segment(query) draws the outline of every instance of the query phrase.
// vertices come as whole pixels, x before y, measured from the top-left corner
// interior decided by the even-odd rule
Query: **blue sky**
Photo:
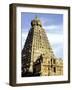
[[[63,15],[61,14],[46,14],[40,13],[42,14],[36,13],[28,13],[22,12],[21,15],[21,23],[22,37],[22,49],[23,47],[25,42],[28,32],[31,27],[31,19],[32,21],[35,17],[36,16],[41,20],[42,24],[42,26],[46,31],[47,36],[50,43],[56,56],[59,57],[63,58]]]

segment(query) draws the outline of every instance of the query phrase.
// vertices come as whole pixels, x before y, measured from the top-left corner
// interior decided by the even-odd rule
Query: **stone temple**
[[[31,21],[31,27],[28,34],[27,39],[26,39],[24,47],[21,54],[22,61],[21,64],[22,65],[21,70],[22,71],[21,74],[22,77],[37,76],[52,76],[59,75],[63,75],[63,60],[61,58],[57,58],[54,54],[54,53],[50,44],[48,38],[44,29],[42,26],[42,24],[40,20],[36,17],[34,17],[36,18]]]

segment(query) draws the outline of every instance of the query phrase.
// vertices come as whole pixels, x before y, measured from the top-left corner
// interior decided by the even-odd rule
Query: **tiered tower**
[[[42,24],[40,20],[36,17],[35,18],[35,19],[31,21],[31,29],[29,31],[24,47],[22,51],[22,77],[27,76],[43,76],[58,75],[62,75],[63,73],[63,60],[59,59],[56,58],[53,52],[50,44],[45,31],[42,26]]]

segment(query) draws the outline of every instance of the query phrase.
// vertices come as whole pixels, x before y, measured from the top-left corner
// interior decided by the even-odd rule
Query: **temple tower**
[[[35,16],[35,20],[34,18],[31,22],[31,29],[29,31],[24,47],[22,51],[22,76],[41,76],[39,75],[44,76],[53,75],[57,75],[56,68],[56,66],[58,66],[61,64],[57,65],[56,62],[57,61],[52,49],[47,36],[45,31],[43,27],[42,28],[42,24],[40,20],[36,17]],[[61,68],[61,72],[63,67],[61,66],[60,66]],[[54,62],[54,65],[51,63]],[[62,59],[61,62],[62,64]]]

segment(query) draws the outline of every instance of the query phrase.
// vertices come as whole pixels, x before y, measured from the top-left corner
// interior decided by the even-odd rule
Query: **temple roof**
[[[31,22],[31,26],[33,27],[34,26],[40,26],[41,28],[42,24],[39,18],[36,16],[35,19],[34,18]]]

